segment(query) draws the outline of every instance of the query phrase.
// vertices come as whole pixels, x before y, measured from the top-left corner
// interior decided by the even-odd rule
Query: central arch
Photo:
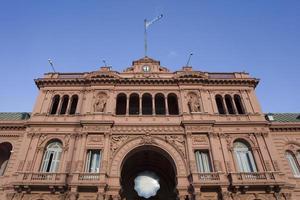
[[[121,176],[120,181],[122,189],[121,195],[123,199],[129,200],[142,199],[147,199],[140,196],[138,194],[134,189],[135,185],[134,179],[141,173],[146,172],[144,171],[154,173],[158,176],[159,180],[160,189],[157,191],[156,195],[149,198],[146,198],[149,200],[158,200],[162,199],[167,200],[173,200],[177,199],[177,194],[176,190],[177,180],[176,176],[177,172],[176,167],[174,162],[168,153],[162,149],[158,147],[150,145],[145,145],[136,148],[129,152],[123,160],[121,167]]]
[[[114,195],[122,194],[122,188],[121,184],[125,178],[121,177],[124,165],[129,158],[139,152],[143,152],[146,148],[159,157],[164,158],[168,161],[168,165],[174,171],[173,173],[176,181],[170,180],[176,183],[176,191],[178,191],[179,195],[187,195],[188,193],[187,189],[189,186],[188,176],[189,172],[186,161],[186,155],[180,151],[177,145],[173,142],[169,142],[165,137],[155,136],[148,134],[132,137],[127,137],[123,136],[124,139],[119,139],[120,143],[117,146],[116,150],[112,154],[112,159],[109,166],[109,175],[110,179],[109,184],[110,188],[107,194]]]

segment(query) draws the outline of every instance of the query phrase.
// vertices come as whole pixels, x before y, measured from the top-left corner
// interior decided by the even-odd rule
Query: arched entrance
[[[150,172],[156,174],[159,179],[160,188],[157,192],[155,196],[147,198],[147,200],[174,200],[177,198],[176,189],[177,182],[176,177],[176,167],[174,162],[170,155],[165,151],[158,147],[150,145],[145,145],[136,148],[130,151],[123,160],[121,167],[121,178],[120,180],[122,188],[122,192],[121,193],[122,199],[131,200],[145,200],[146,198],[139,196],[135,189],[134,190],[135,184],[134,180],[137,176],[143,172]]]

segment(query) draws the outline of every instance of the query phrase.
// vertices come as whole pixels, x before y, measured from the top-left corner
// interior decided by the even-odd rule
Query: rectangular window
[[[198,172],[207,173],[212,172],[212,168],[210,160],[209,151],[205,150],[197,150],[195,153],[196,159],[196,163]]]
[[[92,150],[88,150],[87,152],[86,167],[85,171],[87,172],[94,173],[99,173],[100,171],[101,152],[99,149],[94,149]]]

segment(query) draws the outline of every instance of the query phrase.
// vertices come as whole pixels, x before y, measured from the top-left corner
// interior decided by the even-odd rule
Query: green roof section
[[[24,112],[0,112],[0,121],[11,121],[26,120],[30,118],[30,113]]]
[[[300,124],[300,113],[268,113],[265,115],[267,120],[271,122],[279,122],[284,123],[288,122],[292,123],[295,122],[299,122]]]

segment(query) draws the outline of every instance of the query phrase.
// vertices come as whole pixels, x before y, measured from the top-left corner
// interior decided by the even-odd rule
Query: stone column
[[[230,135],[228,135],[224,133],[219,133],[220,142],[224,159],[224,161],[225,169],[227,173],[235,171],[233,169],[234,165],[233,158],[232,160],[232,155],[229,154],[231,138]],[[227,140],[226,138],[227,136]]]
[[[40,138],[40,134],[35,133],[32,138],[30,144],[29,148],[27,155],[25,166],[25,171],[33,171],[33,170],[38,168],[40,163],[42,162],[41,159],[34,162],[34,158],[36,158],[40,150],[42,151],[40,152],[42,155],[43,149],[38,150],[38,142]]]
[[[223,167],[222,168],[222,163],[223,157],[221,148],[217,133],[210,132],[208,135],[209,137],[210,144],[210,148],[212,156],[213,165],[215,170],[213,171],[217,172],[221,172]]]
[[[176,93],[177,102],[178,106],[178,114],[184,113],[183,112],[183,110],[182,106],[183,104],[181,100],[180,95],[179,97]]]
[[[84,95],[84,91],[80,91],[78,96],[78,100],[75,113],[78,114],[80,114],[82,110],[82,107]]]
[[[71,169],[71,164],[73,160],[73,156],[75,143],[76,142],[77,134],[72,134],[70,135],[69,146],[67,150],[66,160],[66,164],[62,172],[64,172],[69,173]],[[63,159],[62,161],[64,162]]]
[[[126,115],[129,115],[129,100],[130,100],[129,96],[126,95]]]
[[[152,98],[152,115],[155,115],[156,114],[155,107],[155,95],[154,98],[151,94]]]
[[[260,157],[259,147],[254,147],[252,148],[251,148],[255,162],[256,162],[256,165],[258,172],[262,172],[264,171],[263,167],[263,163],[261,155]]]
[[[262,138],[264,141],[266,145],[267,150],[272,162],[274,171],[281,171],[279,170],[283,169],[283,165],[282,162],[278,162],[277,160],[272,159],[271,152],[273,153],[277,153],[277,151],[273,145],[275,143],[272,143],[273,141],[270,136],[269,134],[271,133],[268,132],[264,132],[266,133],[262,133]],[[277,159],[279,159],[278,157]]]
[[[27,165],[26,160],[27,162],[30,154],[29,153],[32,148],[30,148],[34,137],[34,134],[32,133],[27,132],[24,136],[22,141],[19,153],[18,153],[16,161],[18,161],[18,164],[12,167],[15,169],[12,171],[26,171],[26,169]],[[15,147],[14,148],[15,150]]]
[[[82,133],[80,139],[78,140],[82,141],[80,143],[80,151],[78,152],[77,167],[76,172],[79,172],[83,170],[84,160],[83,162],[84,157],[86,142],[88,134],[89,133]]]
[[[218,113],[218,110],[216,105],[215,98],[208,89],[208,92],[209,96],[212,109],[213,113]]]
[[[63,96],[65,95],[60,95],[59,103],[57,109],[57,110],[55,114],[58,115],[60,114],[58,113],[60,113],[63,101]]]
[[[262,155],[262,161],[265,165],[266,169],[266,171],[274,171],[274,170],[271,165],[272,165],[271,160],[271,158],[269,154],[267,146],[264,141],[264,139],[262,135],[262,133],[257,133],[255,134],[258,145],[259,148]]]
[[[142,96],[139,96],[139,115],[142,115]]]
[[[167,96],[165,96],[165,105],[166,115],[169,115],[168,103]]]
[[[71,105],[72,101],[71,103],[72,96],[70,96],[68,100],[68,103],[65,115],[68,115],[70,111]]]
[[[110,132],[105,132],[104,135],[104,142],[103,155],[102,159],[103,159],[102,163],[102,167],[101,167],[103,171],[104,172],[108,172],[108,165],[109,157],[110,145],[109,143],[110,139],[109,141]]]

